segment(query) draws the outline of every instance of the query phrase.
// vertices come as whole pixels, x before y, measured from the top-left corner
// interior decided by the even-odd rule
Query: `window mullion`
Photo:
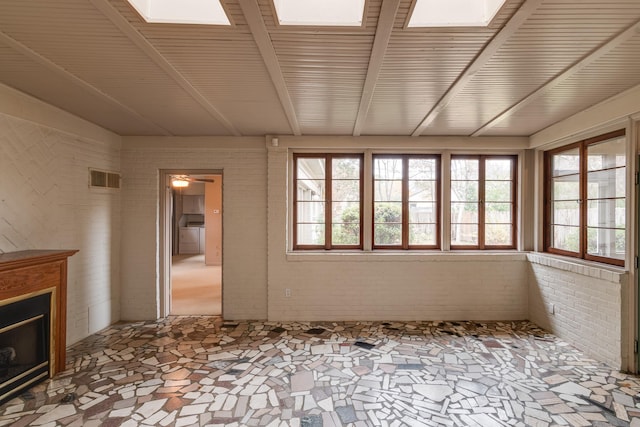
[[[409,207],[408,203],[409,195],[409,187],[408,183],[409,179],[409,160],[408,156],[403,156],[402,160],[403,164],[402,189],[402,249],[408,249],[409,243]]]
[[[325,169],[325,249],[332,249],[332,243],[331,239],[332,235],[332,156],[327,154],[325,161],[326,164]]]
[[[580,146],[580,169],[579,176],[580,186],[579,190],[580,196],[579,204],[580,212],[580,221],[579,225],[580,231],[579,235],[580,237],[579,247],[580,253],[580,258],[584,258],[586,253],[587,239],[587,160],[586,152],[587,152],[586,144],[583,142]]]
[[[479,249],[484,249],[485,245],[485,224],[486,220],[485,215],[485,168],[486,156],[479,156],[478,161],[478,166],[479,170],[478,177],[478,224],[478,245]]]

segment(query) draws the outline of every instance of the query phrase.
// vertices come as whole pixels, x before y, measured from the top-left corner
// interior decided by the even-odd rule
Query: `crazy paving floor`
[[[67,371],[0,406],[0,426],[306,426],[405,426],[553,426],[640,426],[640,380],[589,359],[569,345],[529,323],[419,322],[378,323],[366,322],[318,323],[277,323],[273,322],[224,323],[216,317],[172,317],[160,321],[116,325],[82,341],[69,350]]]

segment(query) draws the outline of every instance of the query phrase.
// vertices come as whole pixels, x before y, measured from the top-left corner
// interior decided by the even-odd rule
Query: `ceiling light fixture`
[[[189,181],[182,177],[174,177],[171,182],[172,182],[172,186],[176,188],[181,188],[188,187],[189,183]]]
[[[506,0],[416,0],[407,27],[446,27],[455,26],[459,27],[478,26],[487,26],[491,22]]]

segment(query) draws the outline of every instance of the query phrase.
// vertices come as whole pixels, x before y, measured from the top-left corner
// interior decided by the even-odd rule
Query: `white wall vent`
[[[98,188],[119,189],[121,177],[119,173],[106,171],[95,169],[89,169],[89,187],[94,188]]]

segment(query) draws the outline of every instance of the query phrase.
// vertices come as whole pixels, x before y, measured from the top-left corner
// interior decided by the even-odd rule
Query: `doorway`
[[[205,315],[222,316],[222,173],[217,171],[191,170],[163,171],[162,181],[165,185],[163,208],[163,222],[162,267],[161,316],[172,315]]]

